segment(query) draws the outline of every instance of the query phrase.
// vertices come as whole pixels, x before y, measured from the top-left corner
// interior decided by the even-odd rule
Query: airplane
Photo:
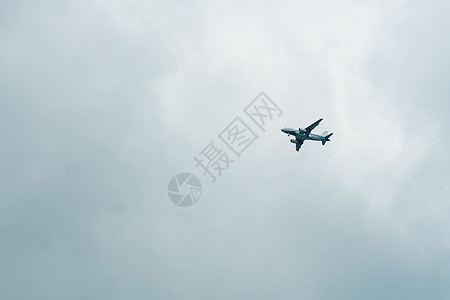
[[[324,144],[331,139],[328,139],[334,134],[332,133],[328,134],[326,130],[322,135],[312,134],[311,132],[314,128],[318,126],[323,119],[322,118],[305,128],[300,128],[297,130],[293,128],[288,128],[286,127],[281,129],[282,132],[287,134],[288,136],[291,135],[295,136],[295,139],[291,139],[290,142],[296,144],[296,152],[300,149],[305,140],[321,141],[323,146]]]

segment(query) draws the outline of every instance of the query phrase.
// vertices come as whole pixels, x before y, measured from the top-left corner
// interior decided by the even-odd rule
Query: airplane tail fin
[[[324,136],[323,135],[324,139],[322,141],[322,145],[325,145],[326,142],[331,140],[329,138],[334,134],[332,133],[329,134],[328,134]]]

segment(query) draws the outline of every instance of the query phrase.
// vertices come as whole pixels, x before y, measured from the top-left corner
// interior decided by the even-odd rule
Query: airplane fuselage
[[[281,131],[289,136],[290,134],[296,138],[289,141],[296,145],[296,151],[299,151],[305,140],[320,141],[324,146],[327,141],[331,141],[329,139],[333,133],[328,134],[328,132],[324,132],[322,135],[312,134],[311,132],[314,128],[318,126],[323,119],[316,120],[317,121],[305,128],[298,128],[298,130],[294,128],[290,128],[286,127],[281,129]]]
[[[288,135],[293,135],[294,137],[299,138],[305,140],[323,141],[324,139],[324,137],[319,135],[310,133],[308,137],[306,134],[306,132],[302,132],[302,131],[291,128],[284,128],[280,130]]]

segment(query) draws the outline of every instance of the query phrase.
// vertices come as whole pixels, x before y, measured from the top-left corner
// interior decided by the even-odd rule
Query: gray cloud
[[[0,298],[5,299],[290,299],[448,299],[449,255],[448,192],[449,169],[447,129],[448,65],[448,4],[438,0],[426,5],[418,2],[322,1],[313,3],[283,2],[214,2],[62,1],[0,3],[0,76],[1,197]],[[214,185],[195,166],[194,158],[262,89],[284,110],[283,116],[275,121]],[[196,206],[185,209],[172,205],[165,192],[170,179],[179,172],[197,173],[205,190]],[[324,147],[309,142],[298,154],[278,129],[285,126],[304,126],[320,117],[326,118],[319,129],[334,132],[333,141]]]

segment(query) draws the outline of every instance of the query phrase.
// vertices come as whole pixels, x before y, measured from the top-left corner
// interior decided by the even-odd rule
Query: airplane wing
[[[296,151],[300,151],[299,150],[301,147],[304,141],[304,139],[296,138],[297,143],[296,144]]]
[[[320,124],[319,123],[323,120],[322,118],[318,120],[312,124],[305,128],[306,134],[308,137],[310,133],[315,127],[316,127]]]

